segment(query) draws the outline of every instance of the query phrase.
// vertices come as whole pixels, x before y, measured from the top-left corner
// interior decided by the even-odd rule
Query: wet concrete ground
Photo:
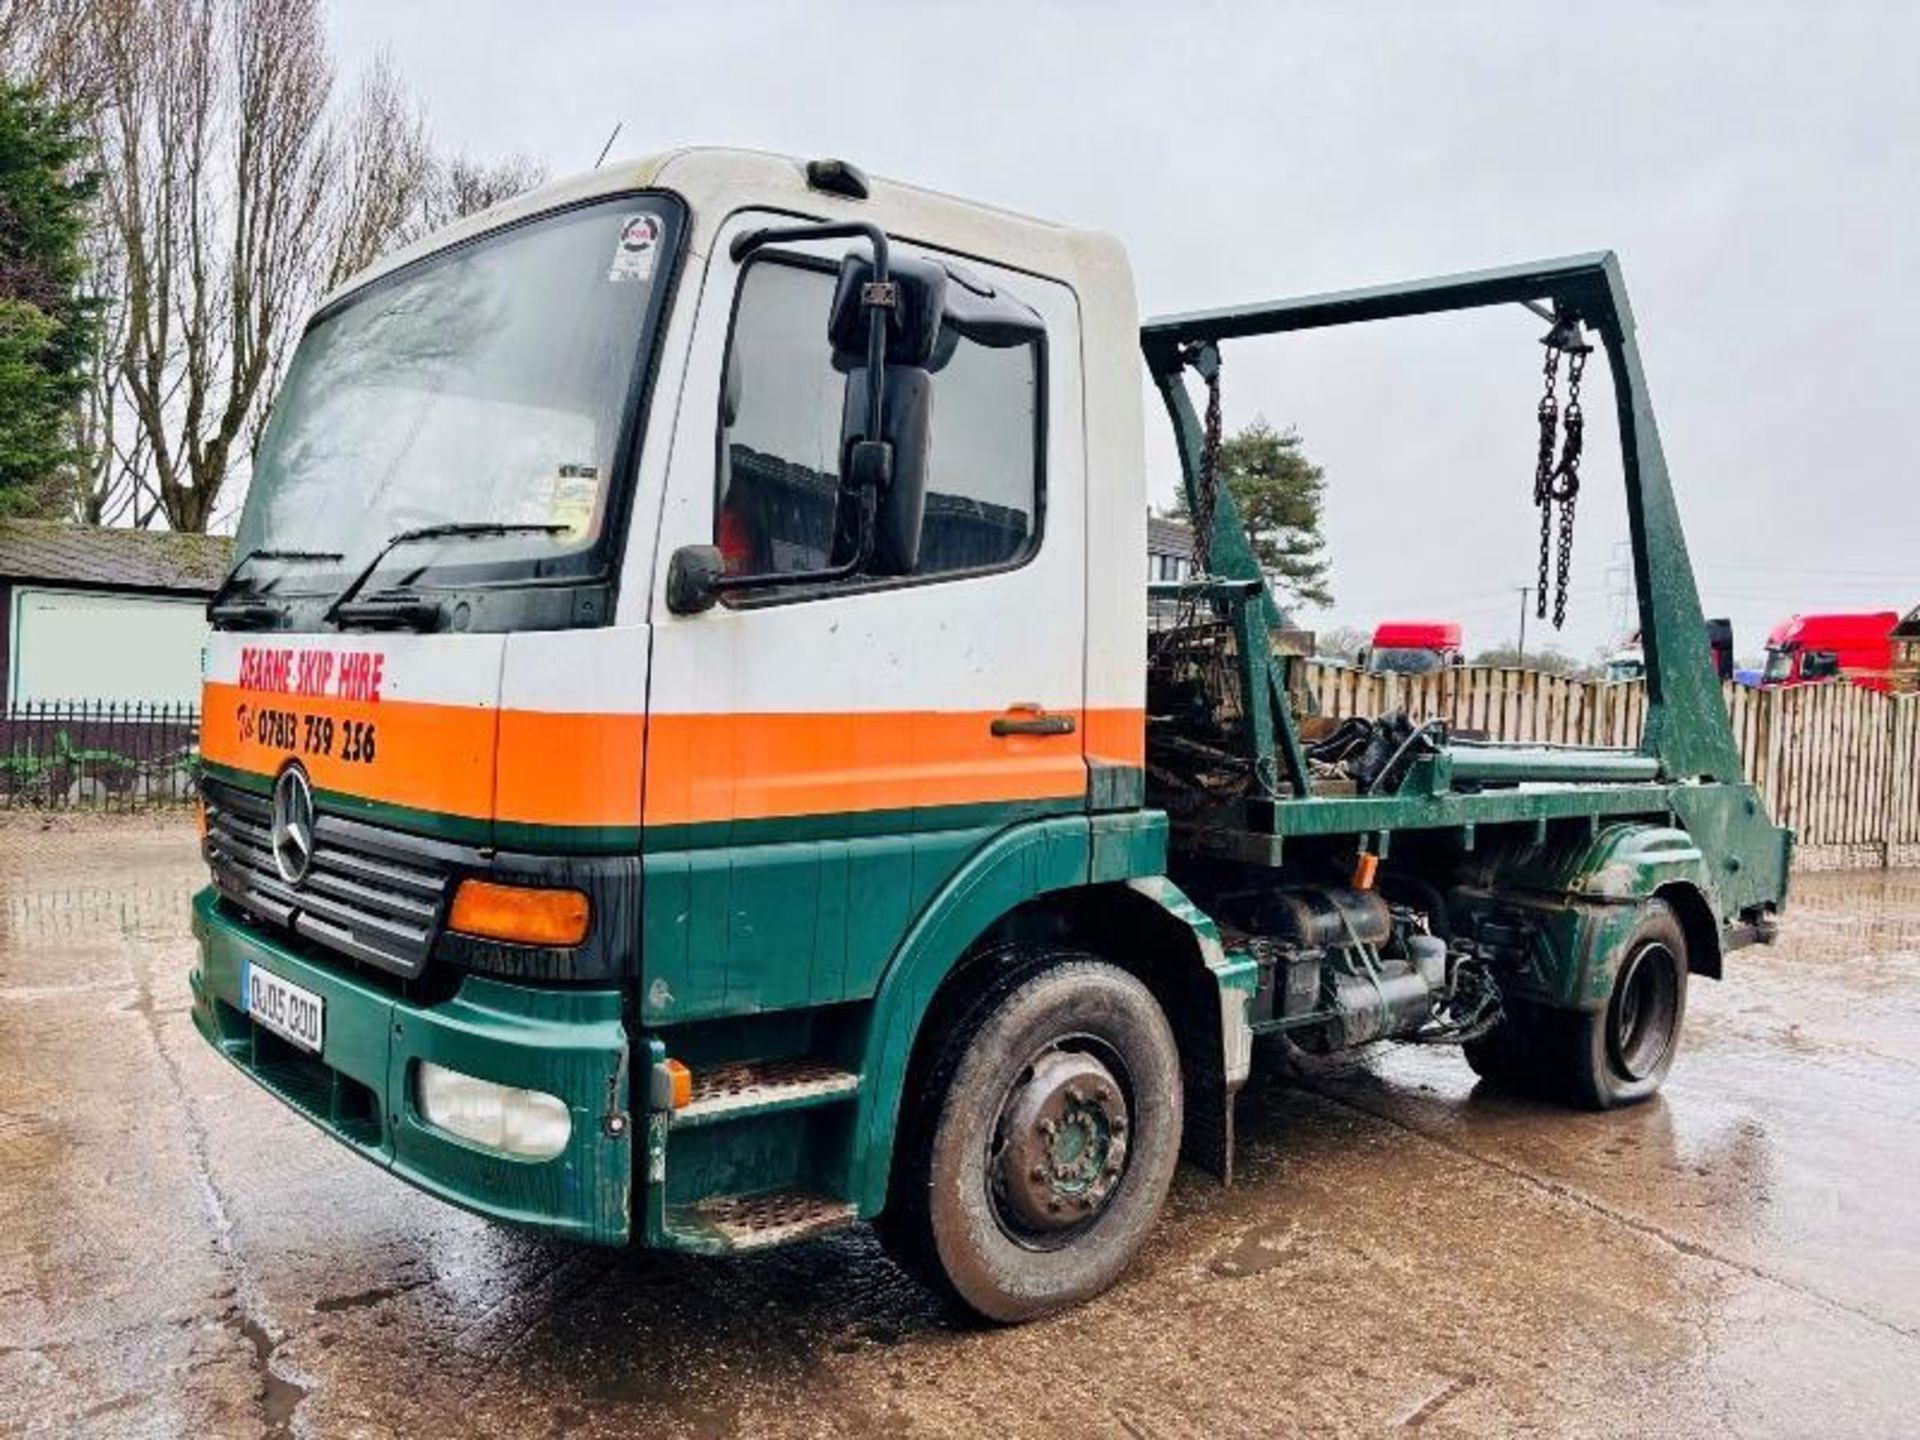
[[[1388,1049],[1308,1090],[1260,1084],[1241,1102],[1241,1180],[1231,1191],[1184,1171],[1148,1253],[1114,1292],[1066,1318],[1010,1332],[959,1328],[891,1267],[865,1231],[735,1263],[585,1251],[500,1229],[410,1191],[320,1136],[206,1051],[189,1025],[187,899],[201,879],[190,826],[135,821],[47,831],[0,817],[0,1434],[669,1434],[1182,1435],[1420,1431],[1434,1435],[1913,1435],[1920,1421],[1920,873],[1805,877],[1780,945],[1739,955],[1725,984],[1696,984],[1682,1058],[1661,1100],[1614,1116],[1572,1115],[1483,1091],[1453,1052]]]

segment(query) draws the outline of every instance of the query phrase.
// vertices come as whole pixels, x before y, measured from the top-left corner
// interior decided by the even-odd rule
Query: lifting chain
[[[1550,557],[1555,560],[1552,590],[1552,616],[1555,629],[1564,626],[1568,600],[1575,513],[1580,484],[1579,472],[1584,440],[1584,419],[1580,395],[1585,364],[1592,347],[1584,338],[1577,315],[1563,315],[1541,342],[1547,348],[1543,368],[1543,393],[1537,408],[1539,434],[1533,499],[1539,511],[1540,529],[1535,615],[1544,620],[1548,614]],[[1563,416],[1556,395],[1561,353],[1568,356],[1568,397]],[[1558,546],[1554,556],[1554,512],[1558,505]]]
[[[1553,478],[1552,498],[1559,502],[1558,546],[1553,624],[1556,630],[1562,628],[1566,616],[1576,507],[1579,490],[1579,468],[1583,446],[1583,415],[1579,393],[1588,350],[1579,349],[1570,353],[1568,371],[1568,398],[1562,420],[1563,436],[1561,456]]]
[[[1210,558],[1219,483],[1219,456],[1222,440],[1220,357],[1217,347],[1210,342],[1191,347],[1187,360],[1201,375],[1208,389],[1200,461],[1192,512],[1192,568],[1196,577],[1211,574]]]
[[[1543,370],[1544,390],[1537,408],[1539,428],[1538,450],[1533,498],[1539,512],[1540,534],[1536,596],[1538,618],[1544,618],[1547,612],[1552,513],[1551,495],[1558,435],[1559,409],[1556,393],[1560,350],[1549,341],[1546,346]]]

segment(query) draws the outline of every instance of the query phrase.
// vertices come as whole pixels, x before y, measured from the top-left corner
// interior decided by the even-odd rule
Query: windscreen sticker
[[[566,526],[569,539],[583,538],[590,530],[599,493],[597,467],[591,465],[563,464],[559,469],[548,503],[547,523]]]
[[[653,214],[630,215],[623,223],[619,240],[607,276],[609,282],[648,281],[652,278],[662,228],[660,220]]]

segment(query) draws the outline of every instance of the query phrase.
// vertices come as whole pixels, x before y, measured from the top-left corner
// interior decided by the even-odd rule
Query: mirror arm
[[[874,497],[892,478],[892,450],[882,438],[888,313],[897,307],[899,290],[891,278],[888,237],[880,227],[863,221],[763,229],[739,235],[729,249],[735,263],[767,245],[840,238],[865,238],[873,253],[873,279],[863,286],[862,303],[868,318],[866,438],[853,445],[847,458],[850,486],[861,495],[854,554],[841,564],[812,570],[724,576],[716,578],[711,586],[715,594],[755,592],[780,587],[833,582],[859,575],[871,560],[874,543]]]
[[[767,228],[738,235],[730,247],[731,258],[737,263],[767,245],[842,238],[865,238],[873,253],[873,279],[863,287],[862,302],[868,313],[869,330],[867,352],[868,389],[867,442],[878,442],[883,434],[881,410],[884,394],[887,313],[897,306],[898,292],[890,273],[890,245],[884,230],[868,222],[840,222],[827,224]]]
[[[712,583],[714,594],[747,593],[785,587],[833,582],[859,575],[871,558],[873,543],[873,520],[870,501],[865,497],[872,494],[870,487],[863,496],[854,553],[848,560],[840,564],[811,570],[716,576]]]

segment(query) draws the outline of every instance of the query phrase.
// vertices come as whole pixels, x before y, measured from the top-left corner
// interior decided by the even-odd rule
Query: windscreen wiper
[[[238,586],[242,573],[254,562],[268,560],[279,562],[306,561],[322,562],[345,559],[342,553],[295,549],[260,547],[246,552],[236,561],[207,602],[206,613],[208,620],[216,625],[225,624],[231,628],[248,628],[269,623],[282,613],[276,608],[256,600],[234,600],[230,598]]]
[[[355,599],[360,591],[390,553],[403,545],[430,540],[500,536],[528,533],[561,534],[573,528],[569,525],[548,523],[450,522],[403,530],[390,537],[368,563],[339,594],[322,617],[335,623],[355,623],[382,628],[430,629],[438,623],[442,610],[438,602],[407,593],[404,586],[391,587],[362,601]]]

